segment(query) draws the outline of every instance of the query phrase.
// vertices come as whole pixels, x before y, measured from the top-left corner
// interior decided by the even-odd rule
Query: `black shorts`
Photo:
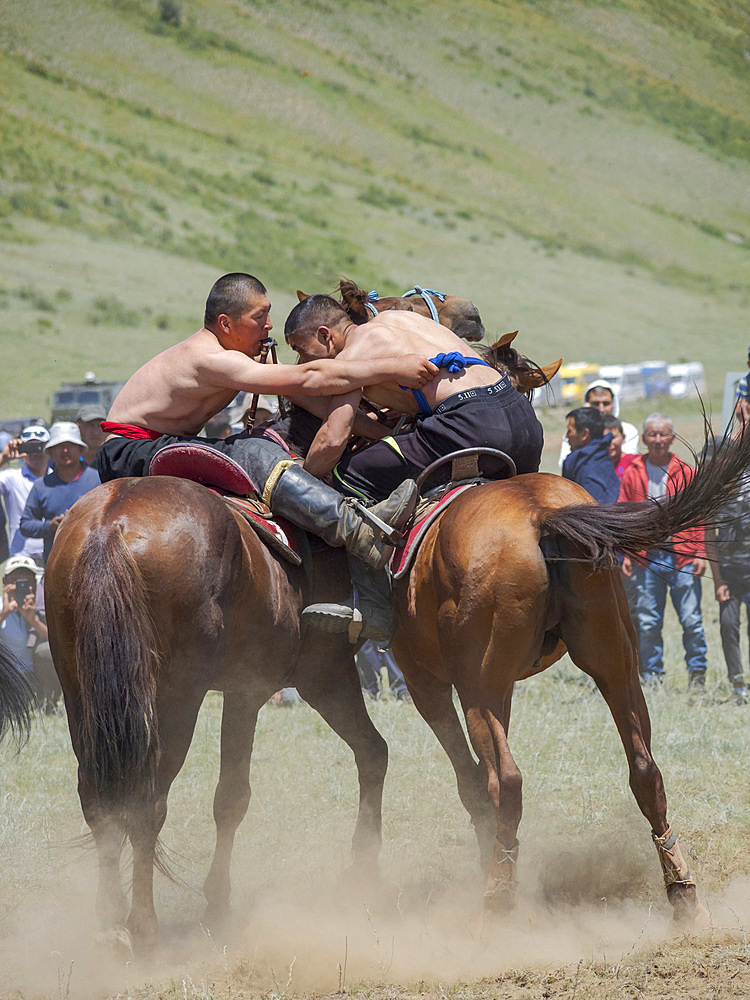
[[[104,442],[97,453],[97,468],[102,482],[125,477],[148,477],[150,463],[156,453],[170,444],[179,443],[194,443],[208,446],[229,456],[245,470],[260,492],[277,462],[289,459],[289,454],[279,445],[263,437],[251,437],[244,432],[225,439],[211,439],[195,436],[162,435],[156,439],[134,439],[118,436]]]
[[[529,400],[515,389],[507,375],[491,386],[456,393],[440,403],[432,413],[418,418],[417,426],[412,431],[382,440],[357,451],[339,462],[333,473],[332,484],[343,493],[375,499],[385,498],[405,479],[414,478],[435,460],[457,450],[479,446],[502,450],[514,460],[519,474],[538,471],[543,447],[543,429]]]

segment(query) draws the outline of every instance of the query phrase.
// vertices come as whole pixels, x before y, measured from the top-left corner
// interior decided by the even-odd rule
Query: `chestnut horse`
[[[19,741],[28,734],[31,720],[31,710],[34,703],[34,695],[23,674],[22,664],[6,645],[0,640],[0,742],[9,731]]]
[[[677,531],[715,518],[750,459],[750,434],[735,448],[725,443],[714,458],[704,460],[686,489],[663,503],[596,505],[582,488],[556,475],[530,474],[468,490],[458,497],[428,530],[409,576],[395,585],[401,626],[393,649],[416,707],[434,731],[455,769],[460,797],[474,824],[486,877],[485,901],[489,909],[502,909],[512,898],[518,843],[516,836],[522,809],[520,772],[509,749],[508,732],[514,684],[547,668],[567,650],[576,666],[592,677],[609,708],[623,744],[630,769],[630,788],[652,831],[675,919],[690,926],[701,913],[695,886],[667,820],[667,803],[661,775],[650,751],[650,723],[637,669],[637,642],[614,552],[634,553],[661,545]],[[478,764],[469,750],[452,698],[452,686],[457,690]]]
[[[349,279],[339,281],[338,289],[342,306],[355,324],[362,325],[379,313],[391,309],[416,312],[428,318],[432,318],[453,331],[459,337],[468,341],[477,342],[482,340],[486,331],[475,303],[468,300],[415,286],[411,293],[400,296],[379,297],[376,292],[367,292]],[[308,295],[298,290],[297,294],[299,301],[303,301]]]
[[[387,747],[368,717],[347,637],[318,634],[300,639],[300,610],[313,599],[341,601],[351,589],[343,550],[315,551],[310,574],[272,554],[244,520],[208,489],[189,481],[161,476],[109,482],[88,493],[71,508],[56,536],[45,578],[50,642],[65,701],[72,744],[79,762],[78,789],[83,813],[95,840],[99,865],[97,908],[103,926],[119,941],[130,936],[141,951],[155,944],[157,927],[153,896],[153,876],[158,834],[166,818],[168,790],[186,758],[201,703],[210,689],[224,692],[220,773],[214,801],[217,846],[204,888],[210,922],[223,918],[229,908],[231,844],[250,799],[249,768],[258,711],[282,686],[292,685],[353,750],[360,782],[359,812],[353,842],[354,862],[366,872],[376,868],[380,843],[382,790],[387,764]],[[133,850],[132,904],[129,913],[119,871],[123,837],[129,837]]]

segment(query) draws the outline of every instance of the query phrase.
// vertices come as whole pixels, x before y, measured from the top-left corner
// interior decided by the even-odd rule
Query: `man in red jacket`
[[[689,679],[688,688],[705,689],[707,651],[701,612],[701,578],[706,569],[705,532],[701,527],[681,532],[673,537],[671,551],[649,550],[633,562],[626,556],[622,567],[624,575],[635,577],[637,588],[637,623],[639,634],[639,668],[643,681],[662,680],[664,675],[662,628],[668,590],[683,630],[683,642]],[[648,454],[636,457],[622,476],[619,501],[641,501],[648,498],[662,499],[679,491],[693,477],[694,469],[669,450],[675,435],[672,420],[655,412],[644,420],[643,439]]]

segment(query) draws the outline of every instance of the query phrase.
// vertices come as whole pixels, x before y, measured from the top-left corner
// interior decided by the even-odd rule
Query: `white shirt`
[[[20,467],[0,471],[0,497],[4,500],[7,515],[11,555],[24,555],[41,560],[43,551],[43,539],[29,538],[22,535],[19,529],[20,519],[33,484],[41,477],[36,477],[30,470],[24,460]]]

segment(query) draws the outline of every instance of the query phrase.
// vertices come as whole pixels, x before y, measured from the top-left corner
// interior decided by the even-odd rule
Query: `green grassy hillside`
[[[416,282],[475,298],[491,334],[520,327],[526,351],[541,362],[560,356],[611,363],[655,358],[704,361],[716,404],[724,370],[742,367],[748,335],[750,237],[750,15],[728,0],[620,0],[558,4],[513,0],[338,2],[319,0],[16,0],[2,11],[0,167],[2,358],[1,416],[47,411],[46,398],[59,382],[93,368],[101,377],[123,378],[152,353],[198,327],[207,288],[223,270],[251,270],[272,288],[277,323],[294,300],[294,289],[329,290],[343,274],[388,294]]]

